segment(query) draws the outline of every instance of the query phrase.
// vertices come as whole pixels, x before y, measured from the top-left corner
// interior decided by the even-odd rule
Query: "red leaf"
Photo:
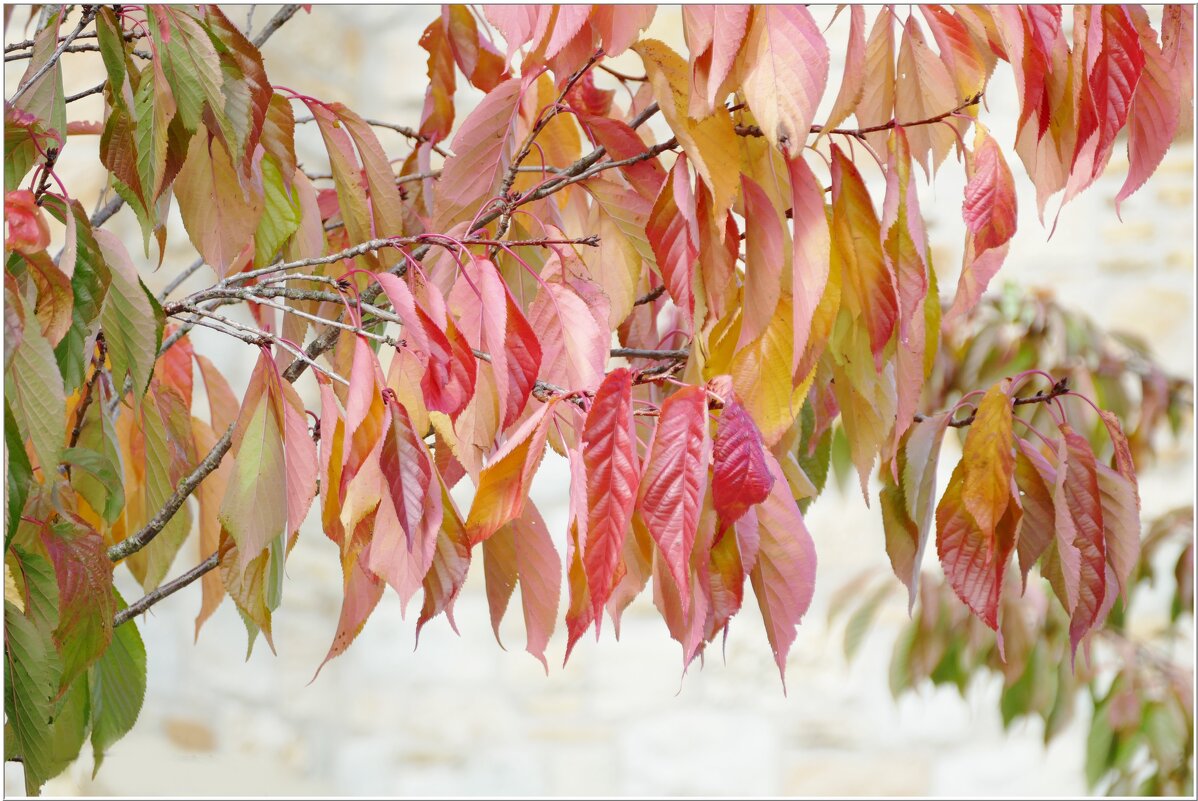
[[[1028,571],[1053,543],[1056,532],[1055,522],[1056,516],[1053,494],[1057,479],[1057,471],[1033,445],[1023,438],[1016,438],[1015,476],[1016,486],[1020,492],[1024,513],[1021,520],[1017,544],[1018,558],[1023,586],[1026,591]]]
[[[1077,605],[1073,611],[1070,627],[1070,641],[1074,656],[1080,641],[1098,621],[1106,593],[1106,553],[1103,518],[1095,457],[1087,441],[1065,424],[1060,427],[1067,451],[1067,461],[1060,467],[1065,471],[1064,488],[1064,499],[1075,529],[1074,545],[1079,551],[1081,560]]]
[[[937,528],[937,550],[946,578],[958,596],[986,625],[996,631],[1001,649],[1002,645],[999,616],[1003,576],[1014,546],[1021,511],[1016,499],[1008,503],[993,528],[983,529],[975,520],[963,502],[962,495],[967,483],[967,461],[964,457],[954,471],[936,512]]]
[[[53,639],[61,654],[63,672],[58,687],[65,688],[97,658],[104,652],[111,640],[114,609],[112,586],[113,564],[107,557],[105,542],[100,534],[76,519],[74,525],[64,524],[41,527],[41,539],[53,564],[58,591],[58,624],[53,633]]]
[[[647,147],[640,135],[624,122],[588,113],[579,113],[578,120],[596,143],[604,148],[613,160],[619,161],[633,157],[646,151]],[[666,178],[666,173],[658,159],[646,159],[619,168],[621,172],[638,194],[650,201],[656,198]]]
[[[962,209],[964,221],[969,232],[956,297],[945,317],[946,323],[967,313],[976,305],[1005,258],[1009,243],[1015,232],[1017,223],[1017,205],[1014,181],[1000,148],[982,124],[975,123],[974,149],[966,152],[966,168],[968,177]]]
[[[749,558],[747,543],[742,539],[742,558],[746,567],[751,564],[752,585],[766,626],[766,632],[785,688],[785,667],[787,655],[796,635],[796,628],[809,607],[813,596],[817,561],[815,547],[780,466],[772,455],[767,452],[766,457],[770,472],[775,480],[769,496],[756,510],[759,549],[754,558]]]
[[[664,401],[641,482],[637,508],[678,587],[683,611],[690,605],[689,564],[699,519],[700,508],[706,489],[711,443],[708,430],[706,393],[704,387],[690,386],[682,389]]]
[[[40,207],[36,204],[33,193],[28,190],[15,190],[7,193],[5,199],[5,213],[6,231],[5,248],[27,254],[32,254],[43,250],[49,245],[50,237],[48,224]]]
[[[632,411],[632,374],[625,368],[618,368],[610,373],[599,387],[587,416],[582,436],[582,450],[587,482],[587,534],[583,558],[597,635],[602,618],[602,611],[611,594],[626,535],[631,523],[640,478]]]
[[[457,632],[452,612],[453,604],[464,583],[470,562],[470,552],[465,529],[461,517],[444,481],[438,476],[437,488],[440,493],[442,508],[442,524],[437,536],[436,545],[431,565],[424,578],[424,596],[422,610],[416,626],[417,642],[422,628],[432,618],[444,610],[451,627]]]
[[[717,436],[714,441],[712,487],[714,507],[719,517],[717,542],[721,540],[727,528],[738,521],[749,509],[767,498],[774,482],[765,459],[765,453],[761,434],[744,408],[737,400],[731,398],[725,405],[719,420]]]
[[[824,293],[829,275],[831,241],[822,186],[802,156],[787,160],[791,184],[794,231],[792,262],[792,287],[794,307],[794,336],[793,367],[797,367],[807,348],[816,309]]]
[[[756,182],[742,174],[741,179],[744,208],[746,248],[743,294],[743,313],[740,333],[737,344],[738,349],[752,342],[762,335],[769,326],[782,292],[782,277],[786,259],[783,220],[767,194]]]
[[[1153,173],[1161,162],[1178,129],[1181,108],[1179,86],[1161,47],[1157,43],[1154,34],[1146,19],[1140,29],[1140,42],[1144,56],[1144,67],[1128,113],[1128,175],[1115,200],[1117,215],[1123,201],[1137,190]]]
[[[689,327],[694,311],[693,273],[698,253],[698,242],[694,198],[690,185],[684,156],[680,156],[676,161],[666,182],[662,185],[646,224],[645,231],[670,296],[684,315],[684,324]]]

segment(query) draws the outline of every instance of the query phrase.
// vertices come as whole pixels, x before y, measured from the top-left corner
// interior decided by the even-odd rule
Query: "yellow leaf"
[[[782,295],[769,324],[761,335],[739,351],[733,360],[731,371],[735,391],[761,432],[767,447],[777,442],[791,425],[799,410],[792,402],[793,390],[791,366],[793,349],[792,322],[793,309],[790,295]]]
[[[740,173],[738,139],[729,113],[721,108],[702,120],[692,120],[688,114],[690,89],[689,72],[686,61],[666,45],[658,40],[642,40],[632,47],[643,59],[654,93],[668,124],[699,173],[712,192],[716,216],[721,217],[730,208],[737,193]]]

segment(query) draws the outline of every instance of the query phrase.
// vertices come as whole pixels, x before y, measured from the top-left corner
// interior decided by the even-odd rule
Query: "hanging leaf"
[[[768,469],[761,435],[742,405],[735,398],[726,401],[719,419],[717,435],[714,440],[712,486],[714,507],[719,517],[718,539],[723,537],[728,527],[737,522],[751,507],[764,501],[770,493],[774,480]]]
[[[632,403],[632,374],[625,368],[617,368],[606,377],[596,392],[582,432],[582,451],[586,474],[587,534],[583,559],[597,634],[601,623],[603,606],[608,602],[617,577],[625,538],[631,525],[640,477]]]
[[[827,46],[814,19],[805,7],[785,5],[768,5],[755,8],[745,45],[745,67],[742,85],[745,97],[768,143],[785,150],[792,157],[797,155],[806,141],[814,115],[827,83],[829,55]]]
[[[481,473],[479,484],[465,524],[469,543],[473,545],[485,540],[502,526],[519,516],[525,504],[530,483],[543,455],[552,404],[548,402],[536,409],[510,436],[507,442],[496,453]]]
[[[683,613],[689,610],[692,595],[689,564],[698,525],[700,508],[706,490],[708,465],[711,455],[711,440],[708,432],[706,392],[703,387],[690,386],[682,389],[665,400],[642,476],[636,508],[658,548],[678,589]]]

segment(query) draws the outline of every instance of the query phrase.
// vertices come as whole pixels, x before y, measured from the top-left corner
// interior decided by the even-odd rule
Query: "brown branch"
[[[906,128],[938,123],[943,121],[967,108],[979,104],[983,96],[983,92],[979,92],[950,110],[928,118],[910,122],[901,123],[893,119],[885,123],[861,128],[837,128],[826,130],[821,125],[812,125],[808,131],[812,134],[818,134],[822,133],[843,135],[863,139],[869,134],[888,130],[898,127]],[[760,137],[764,135],[760,127],[756,125],[735,124],[734,129],[737,134],[743,136]]]
[[[1034,395],[1013,399],[1012,406],[1028,405],[1048,402],[1068,393],[1068,378],[1064,377],[1057,381],[1050,390],[1038,392]],[[967,417],[960,420],[950,420],[947,425],[951,427],[962,428],[971,425],[976,419],[976,411]],[[931,415],[916,414],[912,417],[915,423],[923,422],[946,412]]]
[[[73,95],[69,95],[64,99],[64,103],[68,104],[91,95],[101,93],[107,84],[106,80],[88,89],[82,91]]]
[[[67,53],[90,52],[101,52],[100,46],[95,44],[73,44],[65,47],[62,52]],[[32,52],[25,53],[17,53],[5,56],[3,61],[8,62],[28,59],[32,58]],[[151,60],[153,56],[149,53],[134,49],[129,53],[144,60]]]
[[[289,4],[283,6],[267,23],[262,30],[252,41],[253,45],[257,48],[261,48],[271,36],[297,12],[302,7],[298,4]]]
[[[506,202],[516,178],[520,165],[529,156],[537,138],[552,119],[564,109],[564,100],[574,86],[595,64],[604,54],[603,49],[597,49],[581,67],[568,77],[554,104],[542,112],[507,171],[499,187],[498,196]],[[510,223],[512,208],[504,207],[497,228],[496,239],[502,238]]]
[[[93,371],[84,388],[83,393],[76,410],[76,421],[71,432],[68,447],[75,447],[80,437],[86,413],[92,401],[95,387],[102,373],[107,350],[103,332],[99,331],[96,336],[95,351],[92,361]],[[68,464],[67,469],[69,478],[70,468]]]
[[[34,84],[51,69],[75,39],[82,33],[84,28],[91,22],[96,13],[96,8],[91,6],[85,6],[80,20],[75,29],[65,37],[44,64],[26,81],[19,86],[13,95],[7,102],[13,104]]]
[[[431,141],[429,137],[408,126],[375,119],[363,118],[363,122],[371,126],[391,130],[415,141],[422,143]],[[431,147],[433,151],[446,158],[453,155],[434,143]],[[309,116],[294,120],[296,124],[306,124],[315,121],[315,117]]]
[[[651,290],[647,293],[633,301],[633,306],[648,304],[658,299],[666,290],[666,286],[662,284]]]
[[[129,620],[147,610],[156,603],[194,582],[219,565],[219,552],[214,552],[198,565],[177,578],[158,587],[116,614],[113,621],[113,627],[120,626]]]
[[[598,64],[597,68],[604,71],[622,81],[641,82],[649,81],[646,73],[639,76],[629,75],[618,71],[604,64]]]
[[[216,469],[225,455],[231,447],[235,424],[231,424],[214,446],[192,472],[181,481],[172,494],[152,519],[135,534],[111,546],[106,553],[112,562],[118,562],[147,546],[170,521],[205,477]]]
[[[19,50],[32,48],[36,42],[33,38],[4,46],[4,53],[7,54]],[[130,41],[141,38],[146,34],[139,32],[126,32],[122,34],[125,41]],[[98,39],[98,33],[94,31],[82,33],[74,38],[77,40]],[[65,37],[58,39],[59,43],[64,41]]]

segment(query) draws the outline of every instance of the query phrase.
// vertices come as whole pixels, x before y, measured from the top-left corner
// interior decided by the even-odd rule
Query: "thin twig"
[[[889,130],[897,127],[906,128],[938,123],[943,121],[967,108],[979,104],[983,96],[983,92],[979,92],[952,109],[932,117],[910,122],[899,122],[894,119],[878,125],[859,128],[836,128],[825,131],[826,133],[848,136],[864,140],[867,134]],[[738,135],[750,137],[760,137],[765,135],[758,125],[751,125],[735,124],[734,129]],[[812,134],[825,133],[824,127],[819,125],[812,125],[808,131]]]
[[[666,286],[662,284],[651,290],[644,295],[633,301],[633,306],[642,305],[651,303],[660,297],[666,290]]]
[[[101,52],[100,46],[96,44],[72,44],[63,49],[62,53],[95,52]],[[6,54],[3,61],[8,62],[28,59],[32,58],[32,52]],[[143,51],[134,49],[128,52],[132,55],[148,61],[152,59],[152,54]]]
[[[88,96],[101,93],[107,84],[106,80],[88,89],[82,91],[73,95],[69,95],[64,99],[64,103],[68,104]]]
[[[170,281],[158,295],[159,302],[161,302],[205,264],[204,257],[199,257],[190,265],[182,271]]]
[[[76,420],[69,439],[68,447],[75,447],[80,437],[85,417],[93,398],[95,387],[102,373],[106,355],[106,344],[102,330],[96,334],[95,352],[92,361],[93,371],[86,384],[76,411]],[[70,468],[68,464],[68,478]]]
[[[151,520],[137,532],[110,547],[107,552],[108,558],[115,563],[137,552],[149,544],[170,521],[205,477],[215,470],[231,446],[234,431],[236,427],[235,423],[229,426],[209,452],[190,474],[181,481],[172,494]]]
[[[96,8],[89,6],[85,6],[81,18],[75,29],[63,39],[47,61],[26,81],[19,86],[11,98],[6,102],[13,104],[34,84],[51,69],[74,40],[82,33],[84,28],[91,22],[96,13]]]
[[[271,36],[297,12],[301,6],[297,4],[289,4],[283,6],[267,23],[262,30],[252,41],[253,45],[257,48],[261,48]]]
[[[1069,392],[1067,377],[1057,381],[1050,390],[1038,392],[1033,395],[1014,399],[1011,405],[1016,406],[1043,403],[1053,400]],[[971,425],[976,419],[976,410],[967,417],[960,420],[951,420],[947,425],[951,427],[962,428]],[[926,421],[931,417],[938,416],[943,413],[931,415],[915,414],[913,420],[917,423]]]
[[[116,614],[113,621],[114,628],[123,624],[134,617],[144,612],[159,601],[169,596],[194,582],[218,566],[220,561],[219,552],[214,552],[198,565],[177,578],[158,587]]]

